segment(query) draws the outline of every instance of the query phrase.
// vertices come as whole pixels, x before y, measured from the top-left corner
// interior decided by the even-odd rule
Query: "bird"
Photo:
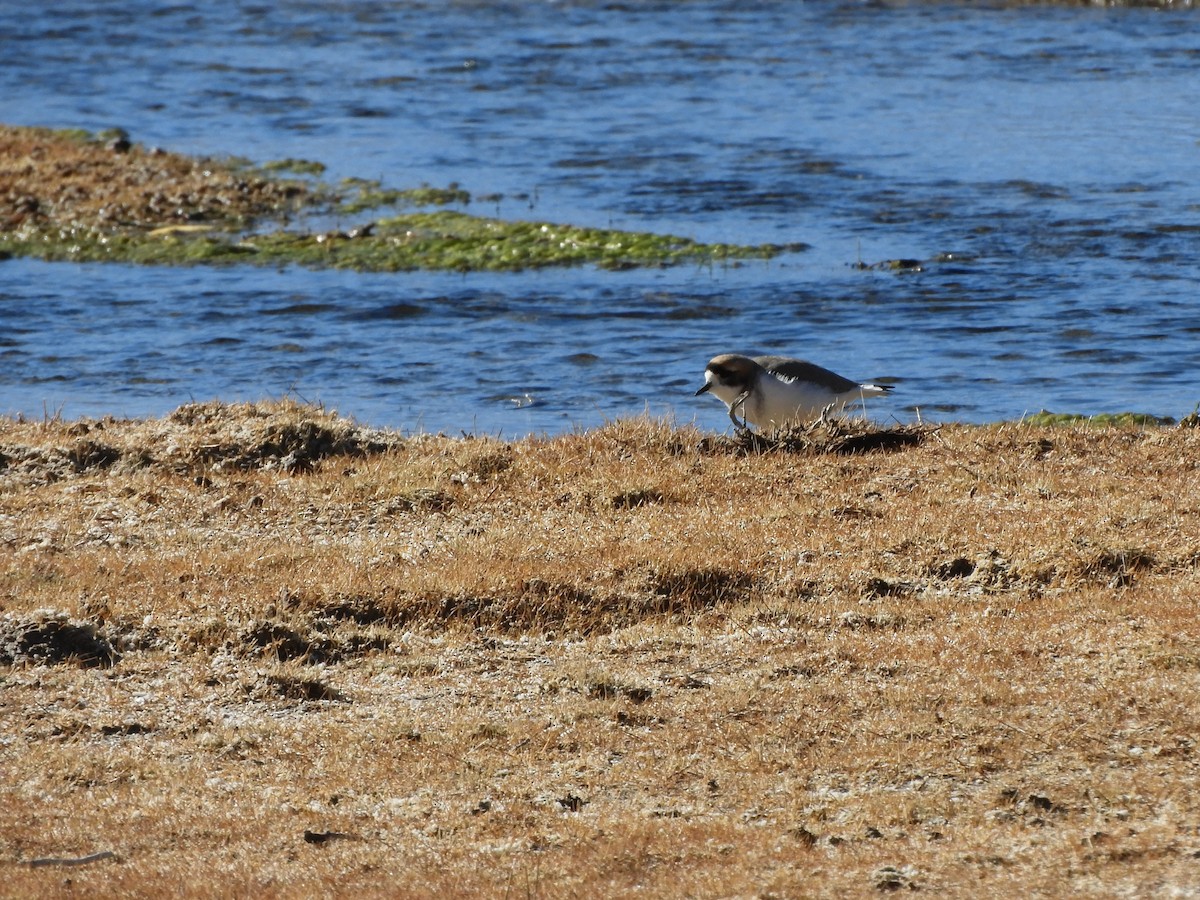
[[[832,411],[837,412],[853,401],[869,396],[887,395],[894,386],[866,383],[860,384],[810,362],[779,356],[748,356],[722,353],[711,360],[705,370],[705,384],[695,392],[697,396],[709,391],[727,404],[730,419],[738,430],[745,430],[751,423],[761,431],[771,431],[787,426],[811,421]],[[735,415],[740,408],[742,416],[741,423]]]

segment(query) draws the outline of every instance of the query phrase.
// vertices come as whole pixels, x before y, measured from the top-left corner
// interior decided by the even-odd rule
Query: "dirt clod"
[[[119,655],[105,638],[100,635],[92,624],[72,621],[65,613],[49,610],[22,616],[8,614],[0,618],[0,665],[75,664],[84,667],[111,667],[119,659]]]

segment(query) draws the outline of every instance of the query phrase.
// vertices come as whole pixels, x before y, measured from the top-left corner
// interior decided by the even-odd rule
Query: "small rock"
[[[905,888],[914,889],[913,880],[915,869],[911,866],[898,867],[892,866],[884,866],[874,872],[872,876],[872,881],[875,888],[881,891],[893,891]]]
[[[557,799],[560,806],[572,812],[579,812],[588,801],[570,792],[564,796]]]

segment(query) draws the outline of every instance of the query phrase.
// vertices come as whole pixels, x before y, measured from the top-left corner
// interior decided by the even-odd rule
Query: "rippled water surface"
[[[978,421],[1017,417],[1041,409],[1087,413],[1132,410],[1182,417],[1200,402],[1200,315],[1200,20],[1194,12],[973,4],[825,2],[433,3],[340,2],[0,4],[0,122],[129,131],[136,141],[189,153],[322,160],[331,180],[360,175],[398,187],[457,182],[476,197],[470,212],[682,234],[708,241],[809,243],[811,251],[739,266],[605,272],[588,268],[511,274],[402,274],[0,263],[0,413],[158,415],[190,399],[253,399],[293,394],[380,426],[502,433],[558,432],[648,410],[720,430],[729,424],[717,400],[692,397],[708,357],[730,349],[804,356],[854,378],[895,380],[894,397],[870,403],[872,416]],[[920,271],[860,268],[856,263],[920,259]]]

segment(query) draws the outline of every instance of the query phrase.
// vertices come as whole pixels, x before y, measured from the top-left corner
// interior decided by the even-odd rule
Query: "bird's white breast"
[[[772,428],[791,423],[806,422],[816,419],[829,404],[842,405],[854,396],[841,399],[839,394],[812,382],[798,381],[787,382],[766,373],[759,381],[746,405],[747,419],[759,428]]]

